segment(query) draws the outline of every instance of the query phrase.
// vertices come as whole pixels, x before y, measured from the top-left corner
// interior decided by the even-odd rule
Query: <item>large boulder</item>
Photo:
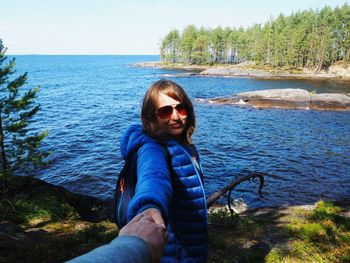
[[[204,70],[199,74],[201,75],[214,76],[239,76],[248,77],[267,78],[271,78],[274,76],[270,73],[265,71],[261,71],[250,69],[246,69],[242,67],[226,66],[220,66],[216,67],[210,67]]]
[[[299,109],[309,109],[310,105],[310,95],[308,91],[300,89],[269,89],[271,90],[266,90],[247,92],[237,94],[236,96],[243,100],[245,102],[253,106],[264,108],[269,108],[276,107],[280,108]]]
[[[327,110],[350,110],[350,98],[348,95],[342,94],[330,93],[327,93],[323,94],[316,94],[311,96],[310,99],[310,108],[312,109]]]
[[[245,105],[262,108],[275,108],[298,109],[330,110],[337,110],[341,111],[346,110],[350,110],[350,95],[348,94],[324,93],[326,94],[314,94],[302,89],[272,89],[268,90],[264,90],[247,92],[240,93],[230,97],[208,99],[208,103],[226,104]]]

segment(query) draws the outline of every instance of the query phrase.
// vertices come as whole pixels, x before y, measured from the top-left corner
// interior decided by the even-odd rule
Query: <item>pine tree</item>
[[[210,54],[209,50],[210,44],[210,35],[207,30],[203,27],[202,27],[197,31],[197,36],[193,43],[193,63],[198,64],[209,64],[210,60]]]
[[[7,62],[6,49],[3,45],[0,38],[0,157],[1,161],[0,172],[4,180],[15,172],[20,171],[24,164],[38,166],[49,153],[38,150],[42,141],[47,135],[47,131],[41,133],[31,132],[29,125],[33,120],[33,116],[39,111],[40,107],[34,100],[38,91],[38,87],[31,89],[21,89],[26,83],[27,77],[27,73],[18,76],[10,80],[10,76],[15,73],[15,59],[13,58]]]
[[[167,62],[174,63],[178,62],[180,55],[179,57],[180,51],[180,35],[178,30],[172,30],[165,36],[161,44],[161,57],[162,61]]]
[[[350,7],[347,3],[334,9],[327,6],[320,10],[311,10],[299,11],[288,16],[281,14],[275,19],[271,17],[269,21],[262,25],[256,24],[247,28],[224,28],[218,27],[213,29],[207,28],[196,29],[195,25],[189,25],[176,37],[177,41],[169,41],[174,38],[169,33],[164,39],[161,48],[162,60],[192,64],[239,63],[246,61],[252,61],[261,65],[269,65],[275,67],[299,67],[313,69],[319,71],[337,62],[343,61],[345,66],[350,63]]]
[[[191,64],[193,63],[193,51],[194,53],[193,46],[194,42],[197,36],[197,30],[195,26],[193,25],[188,25],[183,31],[181,35],[181,42],[180,44],[182,52],[182,61],[186,63]]]

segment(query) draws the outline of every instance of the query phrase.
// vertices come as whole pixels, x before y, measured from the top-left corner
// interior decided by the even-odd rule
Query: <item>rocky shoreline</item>
[[[263,90],[239,93],[231,96],[207,99],[196,99],[197,101],[215,104],[225,104],[243,106],[249,106],[259,108],[275,108],[292,109],[315,110],[350,111],[350,94],[327,93],[321,94],[314,94],[302,89],[270,89],[268,90]]]
[[[291,70],[261,69],[250,63],[243,63],[236,65],[217,65],[213,66],[199,65],[189,65],[177,63],[167,64],[160,62],[143,62],[132,64],[136,67],[145,67],[158,68],[193,71],[189,75],[220,77],[247,77],[265,79],[329,79],[345,81],[350,81],[350,65],[346,69],[342,66],[336,65],[330,67],[326,70],[322,70],[321,72],[317,73],[309,69],[295,70]]]
[[[205,99],[197,98],[196,101],[218,104],[242,105],[260,108],[275,108],[292,109],[315,110],[350,111],[350,94],[329,93],[317,94],[300,89],[273,89],[271,90],[266,90],[246,92],[224,97]],[[148,67],[190,71],[187,73],[175,73],[170,76],[194,76],[231,77],[247,77],[263,79],[329,79],[346,82],[350,81],[350,67],[346,68],[339,66],[331,66],[328,70],[317,73],[304,69],[303,72],[275,71],[270,71],[252,68],[252,64],[244,63],[238,65],[216,66],[189,65],[183,64],[166,64],[159,62],[134,63],[134,67]]]

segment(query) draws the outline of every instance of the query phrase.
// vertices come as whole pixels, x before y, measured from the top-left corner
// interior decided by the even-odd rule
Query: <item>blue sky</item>
[[[299,10],[322,8],[327,5],[331,7],[340,6],[345,3],[349,4],[350,0],[235,0],[134,0],[127,1],[113,0],[0,0],[1,11],[0,22],[0,37],[8,48],[7,54],[158,54],[158,48],[162,37],[172,29],[182,30],[186,25],[193,24],[197,26],[214,27],[218,26],[243,27],[251,26],[255,23],[264,23],[271,17],[275,17],[282,13],[286,15]]]

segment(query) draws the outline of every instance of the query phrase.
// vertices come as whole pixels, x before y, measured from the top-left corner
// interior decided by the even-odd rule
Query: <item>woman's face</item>
[[[172,98],[165,94],[160,92],[157,101],[157,120],[158,126],[161,130],[174,137],[177,138],[180,136],[185,129],[187,122],[187,114],[186,109],[183,108],[182,105],[178,106],[176,110],[175,106],[181,104],[181,102]],[[172,107],[172,111],[171,115],[167,116],[167,114],[161,114],[161,108],[165,106],[171,106]],[[168,107],[168,113],[169,111],[170,108]]]

